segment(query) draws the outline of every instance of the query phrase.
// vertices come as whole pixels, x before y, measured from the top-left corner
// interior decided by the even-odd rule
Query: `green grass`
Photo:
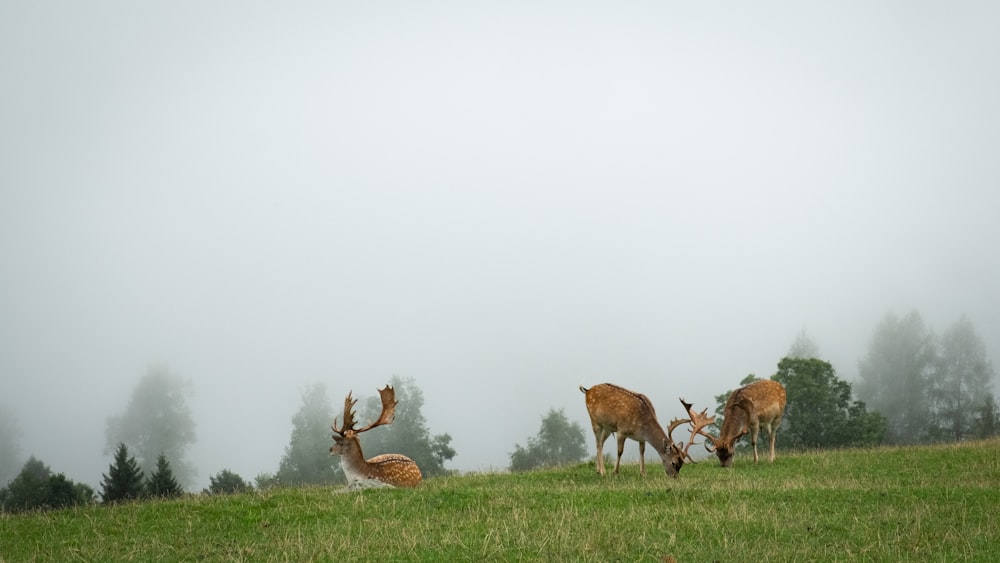
[[[737,458],[734,470],[722,470],[714,460],[683,468],[679,479],[666,478],[657,462],[643,480],[636,465],[625,465],[619,477],[597,475],[592,463],[561,469],[511,475],[476,475],[433,479],[417,490],[369,490],[340,494],[328,487],[273,490],[239,495],[80,508],[43,513],[0,516],[0,561],[365,561],[369,560],[434,561],[538,560],[553,561],[662,561],[667,555],[679,561],[917,561],[1000,560],[1000,440],[954,445],[792,454],[780,454],[774,465]]]

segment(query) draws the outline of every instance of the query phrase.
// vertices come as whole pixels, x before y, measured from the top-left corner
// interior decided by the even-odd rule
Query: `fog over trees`
[[[868,353],[859,363],[859,380],[856,391],[857,395],[885,417],[889,423],[888,443],[905,444],[960,440],[970,437],[985,437],[995,428],[996,410],[993,388],[995,373],[986,353],[986,348],[969,319],[962,317],[939,336],[926,327],[919,312],[914,311],[903,317],[888,313],[873,332]]]
[[[54,0],[0,4],[0,488],[34,459],[74,483],[97,488],[122,442],[148,477],[162,452],[185,492],[205,491],[222,470],[269,487],[310,458],[313,479],[337,478],[338,459],[328,457],[330,421],[302,395],[322,382],[334,417],[351,389],[364,420],[377,408],[376,390],[399,377],[397,421],[361,437],[366,456],[395,451],[417,460],[426,475],[509,469],[513,445],[526,446],[551,408],[587,429],[589,422],[578,386],[612,382],[648,395],[662,421],[681,416],[679,396],[703,410],[749,375],[774,377],[783,358],[821,361],[809,373],[852,394],[830,394],[848,421],[855,401],[886,418],[888,444],[972,439],[996,433],[996,367],[1000,353],[1000,220],[1000,33],[1000,2],[814,2],[613,3],[331,2],[295,6]]]
[[[140,470],[146,474],[152,474],[155,470],[158,458],[162,455],[168,459],[181,486],[190,486],[194,482],[195,468],[186,458],[186,451],[195,440],[195,422],[187,402],[193,391],[192,383],[172,374],[163,367],[154,367],[140,379],[133,392],[123,415],[108,417],[106,433],[106,449],[111,452],[122,444],[128,445],[135,456]]]

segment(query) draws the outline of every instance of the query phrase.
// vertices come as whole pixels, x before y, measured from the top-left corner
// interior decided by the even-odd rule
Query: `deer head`
[[[786,396],[785,390],[780,383],[770,380],[757,380],[731,393],[724,410],[725,419],[719,437],[710,439],[714,446],[709,449],[706,441],[706,449],[716,453],[722,467],[732,467],[736,443],[746,434],[750,433],[754,454],[754,463],[758,462],[757,439],[760,428],[764,427],[768,431],[770,443],[770,461],[774,461],[775,455],[776,431],[782,419]]]
[[[374,457],[368,460],[364,459],[358,435],[366,431],[392,422],[397,402],[394,395],[394,389],[388,385],[379,391],[383,410],[377,419],[363,428],[357,429],[354,408],[357,401],[350,391],[345,400],[343,424],[338,429],[335,418],[332,424],[334,445],[330,449],[330,455],[341,455],[341,464],[348,481],[374,480],[395,486],[416,486],[421,483],[422,477],[418,467],[410,458],[399,454],[387,454]]]

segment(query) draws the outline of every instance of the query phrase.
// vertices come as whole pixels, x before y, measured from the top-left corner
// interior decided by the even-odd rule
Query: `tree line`
[[[114,452],[113,459],[96,492],[90,485],[75,483],[32,456],[17,472],[16,460],[20,452],[18,440],[21,432],[12,414],[6,408],[0,408],[0,479],[7,484],[0,491],[0,509],[10,512],[55,508],[96,502],[111,503],[181,496],[194,479],[194,466],[186,460],[186,451],[195,440],[194,421],[186,400],[191,392],[191,384],[159,367],[152,369],[140,379],[123,414],[108,418],[105,436],[107,448]],[[201,494],[224,494],[278,486],[322,485],[346,482],[339,463],[329,455],[331,421],[343,412],[335,412],[324,387],[320,382],[303,390],[301,407],[293,416],[290,440],[274,473],[260,473],[252,482],[226,468],[210,476],[210,485]],[[423,394],[413,380],[394,376],[390,381],[400,402],[394,423],[367,433],[364,445],[366,456],[370,457],[384,453],[404,452],[418,463],[426,478],[448,473],[443,464],[457,455],[447,433],[432,436],[421,410],[424,403]],[[377,397],[370,397],[358,404],[359,418],[377,417],[382,408]]]
[[[963,317],[939,336],[925,326],[918,312],[902,317],[889,313],[874,330],[867,353],[859,362],[859,380],[852,384],[840,378],[831,364],[821,359],[817,344],[802,331],[770,377],[786,387],[787,403],[778,443],[781,448],[865,447],[886,444],[914,444],[984,438],[1000,434],[1000,409],[991,389],[995,373],[971,321]],[[186,403],[191,384],[157,367],[141,378],[124,413],[107,419],[106,442],[115,457],[99,488],[101,503],[180,495],[193,480],[194,468],[184,457],[195,438],[194,421]],[[292,434],[275,472],[258,474],[252,483],[227,468],[210,477],[209,495],[280,486],[327,485],[346,482],[339,463],[329,457],[330,421],[344,414],[333,406],[321,382],[302,391],[302,405],[292,418]],[[8,484],[0,490],[0,508],[9,511],[58,507],[96,502],[98,495],[90,486],[73,482],[32,456],[17,473],[19,427],[9,411],[0,407],[0,481]],[[395,376],[390,380],[399,402],[394,423],[374,429],[365,435],[364,448],[366,458],[385,453],[403,453],[415,460],[426,478],[450,473],[443,464],[455,456],[449,433],[431,435],[422,412],[424,396],[413,380]],[[538,434],[513,447],[508,470],[519,471],[576,463],[587,457],[586,432],[580,424],[570,421],[563,410],[552,409],[543,416]],[[372,395],[357,403],[359,419],[374,420],[382,409],[378,396]],[[717,427],[721,427],[725,403],[733,388],[716,396]],[[741,386],[757,379],[752,373],[739,382]]]

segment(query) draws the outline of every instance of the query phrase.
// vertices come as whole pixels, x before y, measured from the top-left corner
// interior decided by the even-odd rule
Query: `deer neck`
[[[657,452],[663,458],[666,454],[668,447],[672,442],[668,436],[658,423],[644,425],[642,429],[642,436]]]
[[[345,443],[344,451],[341,456],[341,463],[342,469],[348,482],[363,480],[372,478],[371,471],[367,462],[362,452],[359,440],[355,436]]]
[[[726,415],[720,433],[720,440],[723,442],[733,442],[745,433],[744,429],[747,425],[746,414],[739,409],[731,409],[726,411]]]

